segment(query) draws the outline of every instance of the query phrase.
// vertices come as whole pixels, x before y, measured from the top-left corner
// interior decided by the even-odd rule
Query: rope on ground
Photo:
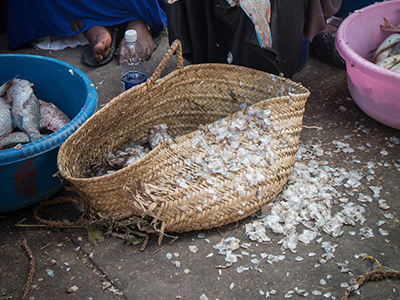
[[[40,211],[43,207],[48,205],[67,202],[78,203],[78,201],[70,197],[58,197],[53,200],[48,201],[44,201],[38,204],[33,210],[33,215],[37,221],[41,223],[51,227],[55,227],[74,226],[80,224],[85,220],[85,216],[86,216],[89,210],[88,206],[84,203],[84,211],[80,217],[79,219],[74,222],[70,223],[69,222],[53,221],[45,220],[39,217],[38,215],[38,211]]]
[[[362,260],[367,259],[371,260],[378,264],[378,266],[373,270],[368,272],[364,275],[360,276],[360,279],[353,285],[346,290],[345,293],[341,299],[343,300],[347,300],[353,291],[358,290],[361,286],[363,284],[368,281],[375,281],[387,279],[392,278],[396,278],[400,279],[400,272],[386,267],[384,267],[380,264],[378,260],[371,256],[366,255]]]
[[[21,298],[22,300],[26,300],[28,295],[33,278],[35,271],[35,263],[33,255],[31,251],[28,246],[26,239],[24,237],[24,240],[22,244],[20,245],[25,251],[30,260],[28,277],[26,282],[23,288],[23,293]]]

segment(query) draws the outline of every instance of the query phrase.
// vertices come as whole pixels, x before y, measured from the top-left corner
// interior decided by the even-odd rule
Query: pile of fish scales
[[[275,122],[270,119],[271,110],[267,108],[258,110],[250,106],[245,114],[241,111],[238,112],[235,119],[228,123],[224,118],[220,120],[196,131],[191,138],[191,145],[192,149],[201,148],[205,150],[195,158],[195,163],[201,166],[201,171],[193,174],[188,174],[184,177],[176,177],[176,183],[182,188],[188,188],[188,182],[197,178],[203,178],[209,186],[208,192],[213,195],[214,200],[219,201],[221,196],[215,192],[216,188],[220,185],[220,181],[217,180],[217,176],[221,176],[227,180],[231,180],[240,198],[245,196],[245,188],[248,186],[253,186],[265,181],[264,169],[273,164],[275,160],[275,152],[294,137],[289,134],[277,137],[277,134],[281,129],[279,122]],[[247,173],[244,177],[236,171],[246,169]],[[185,162],[189,167],[193,166],[193,162],[189,160]],[[243,214],[243,211],[239,211],[238,214]],[[243,206],[247,203],[244,201]]]

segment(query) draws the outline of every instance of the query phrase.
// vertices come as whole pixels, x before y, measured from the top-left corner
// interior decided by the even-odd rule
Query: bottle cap
[[[125,32],[125,40],[128,42],[135,42],[137,39],[137,32],[135,30],[131,29]]]

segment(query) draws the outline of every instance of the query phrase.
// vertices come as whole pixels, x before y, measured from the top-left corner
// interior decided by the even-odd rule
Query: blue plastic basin
[[[65,181],[54,175],[58,172],[57,157],[59,147],[66,139],[73,132],[96,111],[98,97],[95,89],[89,78],[81,71],[72,65],[56,59],[35,55],[3,54],[0,57],[0,85],[18,75],[18,78],[27,80],[34,84],[34,89],[39,99],[53,103],[65,113],[71,120],[65,127],[39,140],[23,145],[20,150],[10,149],[0,150],[0,213],[8,212],[27,207],[49,197],[65,186]]]

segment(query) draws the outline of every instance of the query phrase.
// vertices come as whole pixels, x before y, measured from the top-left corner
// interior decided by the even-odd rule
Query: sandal
[[[161,39],[161,35],[160,33],[162,32],[156,32],[152,34],[153,44],[153,52],[157,49]]]
[[[103,60],[99,61],[94,60],[93,56],[92,47],[88,47],[88,48],[84,50],[81,56],[82,61],[86,64],[93,67],[99,67],[107,64],[112,61],[114,53],[115,53],[117,46],[117,35],[118,31],[114,29],[112,36],[112,42],[110,48],[109,54]]]

